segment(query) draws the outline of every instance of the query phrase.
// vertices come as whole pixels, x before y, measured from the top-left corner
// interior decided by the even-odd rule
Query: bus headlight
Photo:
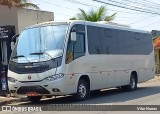
[[[51,81],[58,80],[64,77],[64,74],[55,74],[57,75],[53,75],[48,77],[43,80],[45,81]]]
[[[10,77],[8,77],[8,81],[14,83],[16,83],[18,81],[14,78]]]

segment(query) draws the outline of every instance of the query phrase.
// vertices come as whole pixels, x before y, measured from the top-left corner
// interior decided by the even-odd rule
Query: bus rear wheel
[[[89,97],[89,88],[88,83],[84,80],[79,80],[77,88],[77,92],[74,96],[76,100],[80,101],[85,100]]]
[[[136,76],[132,74],[131,74],[130,78],[130,82],[129,85],[123,86],[121,88],[122,90],[127,91],[133,91],[137,89],[137,83]]]
[[[42,97],[43,96],[27,96],[27,97],[29,100],[30,101],[33,103],[38,103]]]

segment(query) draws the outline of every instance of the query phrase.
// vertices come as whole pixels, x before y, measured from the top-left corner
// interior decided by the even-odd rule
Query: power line
[[[100,8],[94,5],[89,4],[80,2],[75,0],[62,0],[64,1],[68,1],[75,4],[80,4],[86,6],[94,7],[95,9],[95,7],[98,8]],[[118,10],[109,9],[110,11],[114,11],[122,13],[127,13],[132,14],[136,14],[138,13],[134,13],[132,12],[133,13],[129,12],[119,10],[117,11]]]
[[[68,9],[73,11],[73,8],[65,7],[61,5],[56,5],[58,4],[51,3],[44,1],[41,0],[41,2],[48,3],[46,4],[54,5],[60,7],[64,7],[62,8]],[[99,8],[96,6],[95,6],[83,3],[76,1],[71,0],[67,0],[68,1],[76,3],[87,6],[95,7]],[[111,11],[115,11],[119,12],[133,14],[129,12],[119,11],[110,9]],[[79,11],[80,10],[74,9],[75,10]],[[93,1],[94,1],[95,0],[93,0]],[[119,3],[119,2],[118,1],[118,3]],[[65,0],[65,1],[66,1],[66,0]]]
[[[156,12],[147,11],[143,10],[141,10],[138,8],[139,9],[130,8],[123,6],[118,5],[116,4],[108,3],[98,0],[91,0],[99,3],[107,4],[113,6],[122,8],[131,10],[140,12],[147,13],[151,14],[160,15],[160,13]]]
[[[149,8],[154,10],[157,9],[159,10],[160,9],[160,5],[158,6],[159,5],[155,6],[151,6],[151,3],[146,2],[148,3],[145,2],[141,2],[130,0],[123,0],[129,3],[131,3],[143,5],[143,7],[144,7]],[[148,7],[146,7],[146,6],[147,6]]]
[[[138,23],[142,21],[145,21],[152,18],[155,18],[157,16],[155,16],[148,18],[146,17],[142,19],[129,24],[130,25],[134,25],[132,24]]]
[[[50,5],[53,5],[58,7],[65,8],[65,9],[68,9],[73,11],[73,10],[80,11],[78,9],[73,9],[73,8],[65,7],[61,5],[58,5],[58,4],[53,4],[53,3],[46,2],[46,1],[40,0],[42,2]],[[74,3],[81,4],[81,5],[85,5],[86,6],[87,5],[87,6],[91,6],[91,7],[97,7],[98,9],[100,7],[94,6],[94,5],[84,4],[84,3],[83,4],[81,2],[74,1]],[[117,11],[117,10],[112,10],[113,11],[121,12],[121,13],[128,13],[128,14],[133,14],[129,12]],[[59,15],[71,16],[71,15],[66,15],[66,14],[59,13]],[[65,0],[65,1],[69,1],[72,2],[73,0]],[[63,0],[64,1],[64,0]]]
[[[87,3],[83,3],[75,0],[63,0],[63,1],[68,1],[75,4],[80,4],[80,5],[83,5],[88,7],[89,6],[89,7],[94,7],[95,8],[96,7],[96,8],[100,8],[94,5],[88,4]],[[122,19],[125,19],[130,17],[118,17]],[[140,18],[140,17],[137,17],[138,16],[134,17],[135,20],[137,20],[137,18]],[[125,13],[133,14],[131,12],[125,12]],[[123,13],[123,11],[118,11],[118,12],[122,12]],[[114,10],[114,11],[117,11],[117,10]],[[111,9],[110,9],[111,10]],[[113,11],[113,10],[112,11]],[[147,16],[148,17],[148,16]],[[136,18],[136,19],[135,18]],[[139,20],[139,19],[138,20]]]
[[[64,6],[51,3],[41,0],[40,1],[47,4],[52,5],[59,7],[61,7],[62,9],[62,7],[66,9],[72,10],[73,12],[73,8],[65,7]],[[72,17],[72,15],[65,14],[61,13],[57,13],[56,15],[61,15],[68,16]],[[78,9],[77,11],[79,11]],[[74,10],[75,10],[75,9],[74,8]]]
[[[139,7],[128,4],[127,4],[123,2],[119,2],[112,0],[107,0],[113,2],[113,3],[117,3],[123,5],[125,5],[126,7],[126,5],[136,8],[137,11],[137,9],[143,11],[152,12],[153,13],[153,11],[148,9],[146,9]],[[159,12],[154,12],[154,13],[158,13]],[[127,6],[126,8],[128,8]],[[132,1],[132,3],[133,3],[133,2]],[[140,3],[139,2],[139,4],[140,4]],[[134,10],[135,10],[135,9],[134,8]]]
[[[157,21],[160,21],[158,20],[156,21],[155,21],[147,25],[140,27],[139,29],[145,28],[146,27],[157,23]]]
[[[158,20],[153,21],[150,23],[146,25],[139,27],[139,29],[140,29],[144,28],[153,24],[157,24],[159,20],[159,17]]]
[[[57,6],[62,8],[62,7],[66,9],[72,10],[73,12],[73,8],[66,7],[61,5],[56,5],[58,4],[51,3],[41,0],[39,1],[52,5]],[[74,9],[75,10],[79,11],[80,10]]]
[[[43,2],[51,5],[55,5],[56,6],[65,8],[73,11],[73,8],[65,7],[64,6],[51,3],[45,1],[41,1]],[[94,5],[87,4],[79,2],[74,0],[74,3],[81,4],[82,5],[94,7]],[[70,15],[63,14],[61,13],[57,13],[57,15],[72,16]],[[137,21],[130,24],[133,24],[139,22],[139,20]],[[66,0],[72,2],[73,4],[73,0]],[[96,7],[98,8],[97,5]],[[94,1],[95,0],[93,0],[93,1]],[[74,10],[75,10],[75,9],[74,8]],[[78,9],[78,11],[79,11],[79,10]],[[129,12],[128,11],[128,13],[129,13]],[[122,18],[123,18],[123,17],[122,16]],[[141,20],[140,19],[140,21],[141,21]]]
[[[150,1],[146,0],[143,0],[143,1],[154,4],[158,6],[159,8],[160,6],[160,4]]]

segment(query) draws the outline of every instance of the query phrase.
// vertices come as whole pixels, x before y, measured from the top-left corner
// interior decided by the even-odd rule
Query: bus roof
[[[25,28],[26,29],[37,27],[44,26],[55,25],[59,24],[63,24],[76,23],[74,24],[79,23],[85,23],[83,24],[88,25],[100,27],[109,28],[123,30],[137,32],[147,33],[152,34],[148,31],[141,30],[135,29],[133,29],[128,26],[119,24],[105,23],[97,22],[93,22],[81,20],[70,20],[66,21],[50,21],[36,24]]]

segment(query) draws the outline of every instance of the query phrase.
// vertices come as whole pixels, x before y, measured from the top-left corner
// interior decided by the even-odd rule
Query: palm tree
[[[68,20],[76,20],[76,17],[73,17]]]
[[[24,8],[28,8],[39,9],[39,7],[35,4],[28,2],[28,0],[0,0],[0,5],[5,5],[9,7],[9,8],[13,7]]]
[[[70,18],[70,20],[77,20],[75,19],[79,20],[83,20],[95,22],[100,21],[108,21],[108,22],[113,20],[115,17],[116,13],[113,14],[109,16],[106,16],[106,10],[105,6],[101,6],[98,10],[98,11],[91,10],[90,12],[86,13],[83,9],[79,9],[80,11],[81,12],[77,14],[77,18],[75,17]]]

